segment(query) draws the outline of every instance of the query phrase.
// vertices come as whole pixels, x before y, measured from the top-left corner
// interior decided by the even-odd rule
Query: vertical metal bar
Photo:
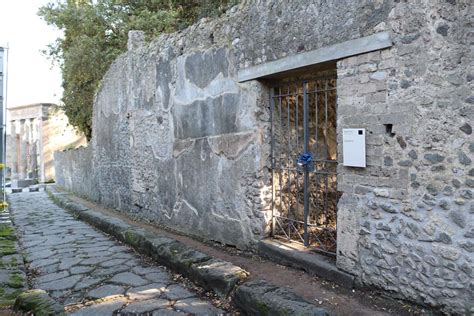
[[[286,100],[287,104],[287,111],[288,143],[288,148],[287,167],[287,171],[288,177],[287,181],[288,191],[288,218],[290,218],[290,213],[292,197],[291,192],[291,170],[290,172],[291,164],[291,135],[292,131],[290,121],[290,93],[291,89],[290,88],[291,84],[288,84],[287,91],[287,96]]]
[[[315,80],[314,84],[315,86],[314,92],[315,104],[315,156],[320,156],[319,151],[321,147],[320,145],[319,138],[319,124],[318,93],[319,89],[318,85],[319,81]],[[319,212],[319,207],[318,203],[319,199],[319,180],[317,170],[318,172],[318,164],[319,163],[315,162],[315,168],[316,188],[314,189],[315,195],[315,202],[314,204],[315,206],[313,210],[313,214],[316,214],[316,217]]]
[[[318,133],[319,119],[318,114],[319,116],[318,109],[318,96],[317,85],[316,83],[315,96],[315,126],[316,126],[315,130],[315,134],[316,140],[315,138],[316,146],[316,151],[318,148]]]
[[[325,124],[324,128],[325,134],[325,140],[326,150],[328,151],[327,139],[328,127],[328,88],[328,80],[325,80],[325,87],[324,91],[325,95]],[[326,159],[327,157],[323,158]]]
[[[309,174],[308,169],[308,165],[305,165],[304,168],[304,245],[309,247],[308,224],[309,198],[308,191]],[[304,94],[304,152],[307,153],[308,151],[309,139],[308,135],[309,131],[308,130],[308,107],[307,82],[304,82],[303,92]]]
[[[279,86],[278,95],[279,102],[278,106],[279,116],[279,120],[280,126],[278,142],[279,148],[279,160],[278,164],[279,174],[279,194],[280,198],[279,201],[280,209],[280,213],[284,212],[283,211],[283,204],[282,183],[282,176],[283,172],[282,159],[282,151],[283,153],[282,146],[283,143],[282,138],[283,133],[282,116],[282,90],[281,86]]]
[[[296,115],[295,119],[296,131],[296,153],[298,153],[299,149],[299,91],[300,87],[298,82],[295,84],[296,90]],[[299,214],[299,178],[298,171],[296,171],[295,174],[296,188],[297,192],[296,199],[296,214]]]
[[[295,102],[296,110],[295,122],[296,128],[296,152],[298,152],[299,148],[299,126],[298,122],[299,116],[298,117],[299,97],[299,88],[298,83],[295,84],[296,92],[295,91],[296,98]]]
[[[271,212],[272,216],[271,229],[271,233],[272,237],[275,237],[275,182],[274,184],[275,176],[275,168],[274,145],[274,118],[273,120],[274,112],[274,90],[273,86],[270,90],[270,116],[271,126],[270,130],[271,138],[271,165],[272,171],[271,169],[272,177],[272,208]]]

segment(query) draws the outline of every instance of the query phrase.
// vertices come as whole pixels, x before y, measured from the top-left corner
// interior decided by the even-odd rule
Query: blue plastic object
[[[304,166],[309,164],[313,161],[313,157],[311,153],[303,153],[305,154],[300,154],[298,158],[297,163],[300,166]]]

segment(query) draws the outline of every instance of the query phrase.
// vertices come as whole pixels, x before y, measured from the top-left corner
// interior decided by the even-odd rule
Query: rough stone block
[[[312,252],[301,246],[294,244],[286,244],[277,240],[267,239],[259,242],[259,253],[263,256],[268,257],[274,261],[283,264],[300,268],[310,273],[337,283],[345,287],[352,288],[354,285],[354,276],[342,271],[337,268],[335,258],[332,258]]]
[[[238,287],[234,297],[236,305],[242,310],[249,315],[281,316],[286,315],[310,315],[321,316],[329,315],[328,311],[324,309],[311,304],[286,289],[276,287],[263,280],[259,280],[246,283]]]
[[[13,309],[16,311],[27,314],[32,313],[35,315],[65,315],[63,307],[57,303],[43,290],[37,289],[26,291],[19,295],[15,301]]]
[[[212,289],[218,294],[222,296],[227,296],[233,290],[235,286],[244,281],[249,275],[249,273],[239,267],[227,262],[217,259],[213,259],[200,263],[192,264],[190,270],[191,271],[190,276],[204,286],[205,288]]]

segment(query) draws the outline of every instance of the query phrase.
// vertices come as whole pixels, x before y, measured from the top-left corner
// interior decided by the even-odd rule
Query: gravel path
[[[47,291],[54,298],[66,306],[67,310],[74,315],[111,315],[120,311],[122,315],[138,315],[142,313],[149,315],[185,315],[189,314],[210,315],[217,315],[225,313],[213,306],[210,302],[197,297],[196,293],[173,280],[171,275],[163,267],[146,264],[132,250],[75,218],[52,202],[44,191],[32,193],[19,193],[10,195],[12,213],[21,244],[27,260],[33,288],[39,288]]]

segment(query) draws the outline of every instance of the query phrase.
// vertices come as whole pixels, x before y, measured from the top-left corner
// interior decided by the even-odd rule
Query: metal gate
[[[272,236],[294,241],[301,241],[306,246],[314,247],[323,252],[332,253],[336,252],[336,231],[337,203],[340,195],[337,191],[337,154],[336,119],[336,78],[332,76],[294,82],[282,82],[271,89],[271,146],[273,190],[272,217]]]

